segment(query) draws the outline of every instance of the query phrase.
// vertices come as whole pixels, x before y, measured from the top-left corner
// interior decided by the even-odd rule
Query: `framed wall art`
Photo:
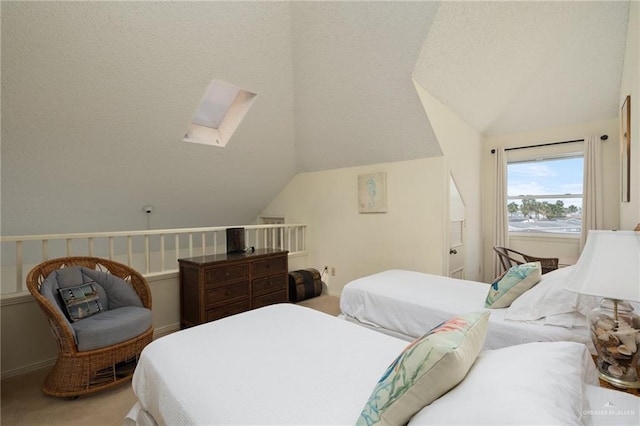
[[[631,105],[630,96],[627,95],[621,109],[621,153],[620,157],[621,161],[621,202],[629,202],[631,193],[630,188],[631,183],[630,179],[631,171],[631,141],[630,137],[631,123]]]
[[[358,207],[360,213],[385,213],[387,210],[386,174],[385,172],[379,172],[377,173],[367,174],[358,176]]]

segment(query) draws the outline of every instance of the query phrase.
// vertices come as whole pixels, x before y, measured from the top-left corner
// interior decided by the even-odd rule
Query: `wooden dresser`
[[[229,254],[219,254],[178,259],[180,272],[180,306],[181,328],[189,327],[274,303],[288,302],[288,252],[269,249],[258,249],[251,253]]]

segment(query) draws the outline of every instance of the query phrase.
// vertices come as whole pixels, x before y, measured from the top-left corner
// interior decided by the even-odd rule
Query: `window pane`
[[[240,91],[240,89],[224,82],[213,80],[208,87],[205,95],[200,104],[192,121],[194,124],[215,129],[218,129],[224,117]]]
[[[579,234],[581,226],[583,170],[583,157],[572,157],[570,158],[546,159],[535,161],[509,163],[507,168],[508,178],[508,196],[509,232],[562,233]]]

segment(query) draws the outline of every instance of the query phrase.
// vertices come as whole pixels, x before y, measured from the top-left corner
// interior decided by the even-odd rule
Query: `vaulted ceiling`
[[[498,135],[617,117],[618,97],[624,60],[629,3],[610,1],[569,1],[565,2],[442,2],[433,21],[415,68],[414,77],[420,84],[481,133],[485,135]]]
[[[615,117],[625,44],[628,2],[216,2],[6,2],[2,2],[2,229],[6,233],[67,231],[74,224],[72,231],[137,228],[146,222],[139,208],[148,203],[157,206],[154,227],[248,224],[296,173],[442,155],[442,151],[416,93],[412,78],[482,134],[492,135]],[[206,87],[213,77],[258,94],[251,109],[225,149],[180,142]],[[34,213],[44,204],[51,211],[46,223]],[[72,201],[83,191],[82,209]]]

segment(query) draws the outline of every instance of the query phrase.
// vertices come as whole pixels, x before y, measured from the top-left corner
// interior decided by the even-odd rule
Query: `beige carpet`
[[[50,397],[41,392],[41,386],[47,374],[50,369],[42,369],[31,373],[2,380],[1,392],[1,425],[121,425],[124,417],[135,403],[135,396],[129,383],[104,392],[71,400]]]
[[[305,306],[311,308],[336,316],[340,315],[339,297],[327,295],[323,295],[303,301],[299,302],[298,305]]]
[[[69,400],[50,397],[42,393],[41,386],[49,370],[48,368],[2,380],[0,397],[1,401],[0,421],[2,425],[121,425],[124,417],[135,402],[135,396],[129,383],[116,388],[90,396],[81,397],[75,400]],[[334,315],[339,315],[339,297],[324,295],[299,303],[302,305]]]

